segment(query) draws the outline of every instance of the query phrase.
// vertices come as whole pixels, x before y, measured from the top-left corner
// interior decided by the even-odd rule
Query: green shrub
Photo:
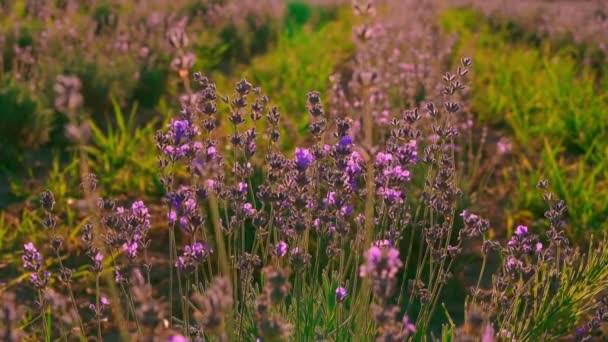
[[[0,169],[9,168],[15,166],[16,160],[19,154],[24,148],[34,146],[39,146],[48,141],[49,133],[52,122],[52,112],[44,109],[44,106],[30,90],[20,86],[10,78],[5,77],[0,80],[0,161]]]

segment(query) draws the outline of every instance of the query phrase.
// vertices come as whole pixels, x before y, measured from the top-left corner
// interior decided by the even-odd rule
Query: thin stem
[[[487,256],[484,254],[481,268],[479,276],[477,281],[475,293],[475,297],[477,297],[477,294],[479,290],[480,285],[483,275],[484,274],[487,260]]]
[[[48,331],[46,315],[44,301],[44,297],[42,292],[39,288],[38,292],[39,302],[41,310],[40,316],[41,316],[43,328],[43,332],[44,340],[46,341],[50,341],[52,337],[48,335]]]
[[[77,319],[79,324],[79,328],[81,332],[81,339],[86,339],[86,334],[84,326],[75,298],[71,285],[71,280],[68,280],[66,283],[68,290],[68,294],[70,298],[70,300],[72,304],[73,305],[77,315]],[[62,262],[61,257],[58,250],[57,249],[56,254],[61,269],[65,269],[65,268]]]
[[[104,341],[102,340],[101,327],[100,306],[100,295],[99,276],[100,278],[99,272],[96,276],[96,307],[97,329],[98,341],[100,342]]]

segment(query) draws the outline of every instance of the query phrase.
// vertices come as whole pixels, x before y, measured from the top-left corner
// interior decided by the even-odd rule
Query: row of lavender
[[[497,18],[501,20],[510,20],[532,32],[536,32],[543,38],[548,37],[555,40],[571,39],[577,44],[590,46],[600,50],[608,54],[608,38],[606,34],[608,30],[608,3],[601,0],[586,0],[576,1],[562,0],[554,1],[544,0],[522,1],[488,1],[466,0],[454,0],[452,4],[472,7],[479,10],[487,16]]]
[[[118,333],[125,340],[161,341],[212,340],[353,340],[399,341],[428,339],[441,333],[443,339],[461,341],[536,340],[570,336],[589,341],[607,318],[605,301],[596,301],[608,285],[607,249],[602,245],[586,258],[564,238],[566,205],[547,190],[548,184],[541,180],[538,185],[548,205],[546,233],[535,234],[521,224],[507,243],[488,239],[490,223],[468,210],[461,210],[460,176],[474,158],[463,156],[468,140],[463,135],[474,134],[466,111],[467,79],[473,61],[463,57],[453,73],[444,72],[451,58],[450,41],[435,26],[432,1],[392,1],[377,3],[358,1],[353,7],[361,22],[352,30],[357,49],[347,70],[336,75],[327,110],[318,92],[308,92],[306,100],[310,121],[306,145],[289,154],[281,150],[281,112],[260,89],[242,79],[231,94],[222,94],[209,79],[197,73],[182,80],[189,85],[179,113],[156,137],[161,179],[166,191],[164,217],[153,217],[142,200],[121,205],[97,192],[95,176],[87,173],[84,159],[82,189],[92,215],[84,222],[78,249],[69,248],[51,192],[40,195],[49,246],[24,245],[23,265],[30,282],[21,286],[39,295],[28,306],[32,318],[22,330],[15,301],[5,301],[5,335],[10,341],[29,336],[35,339],[105,337]],[[463,326],[446,325],[440,332],[432,326],[446,284],[451,281],[462,251],[477,245],[483,261],[478,280],[472,284]],[[63,264],[72,253],[86,255],[89,277],[75,277],[75,270]],[[162,242],[153,241],[153,220],[163,221]],[[411,13],[411,20],[403,22],[398,13]],[[487,260],[498,257],[500,262],[493,268]]]

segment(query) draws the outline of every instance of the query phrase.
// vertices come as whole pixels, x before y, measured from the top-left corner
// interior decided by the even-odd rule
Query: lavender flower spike
[[[308,149],[302,148],[297,147],[294,155],[296,166],[299,170],[305,170],[315,161],[315,157],[313,155]]]
[[[519,225],[516,229],[515,234],[518,236],[523,236],[528,234],[528,227],[523,225]]]
[[[345,301],[344,300],[347,296],[347,289],[341,286],[337,288],[335,293],[337,302],[338,301],[339,302]]]

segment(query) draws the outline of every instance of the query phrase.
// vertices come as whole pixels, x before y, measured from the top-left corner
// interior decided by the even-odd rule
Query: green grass
[[[505,181],[517,183],[517,194],[511,199],[510,218],[521,217],[528,208],[532,208],[535,217],[542,213],[542,205],[534,194],[534,186],[541,176],[548,179],[557,195],[568,202],[571,227],[569,233],[573,238],[586,237],[590,232],[608,229],[608,140],[608,81],[602,78],[598,72],[580,63],[574,50],[564,45],[556,48],[548,42],[529,45],[527,41],[514,41],[507,28],[499,29],[493,28],[478,14],[469,10],[451,10],[442,15],[442,23],[445,29],[459,34],[461,54],[473,55],[474,60],[473,111],[481,122],[499,130],[505,130],[514,137],[516,148],[514,159],[516,172],[505,175]]]
[[[100,183],[109,194],[128,193],[158,195],[162,193],[160,183],[157,176],[158,170],[155,155],[156,150],[154,138],[156,130],[159,126],[158,119],[152,119],[139,128],[136,123],[137,106],[133,106],[127,117],[119,106],[114,100],[114,115],[115,123],[108,123],[108,128],[104,131],[93,122],[89,122],[92,129],[92,144],[86,147],[92,172],[96,174]]]

